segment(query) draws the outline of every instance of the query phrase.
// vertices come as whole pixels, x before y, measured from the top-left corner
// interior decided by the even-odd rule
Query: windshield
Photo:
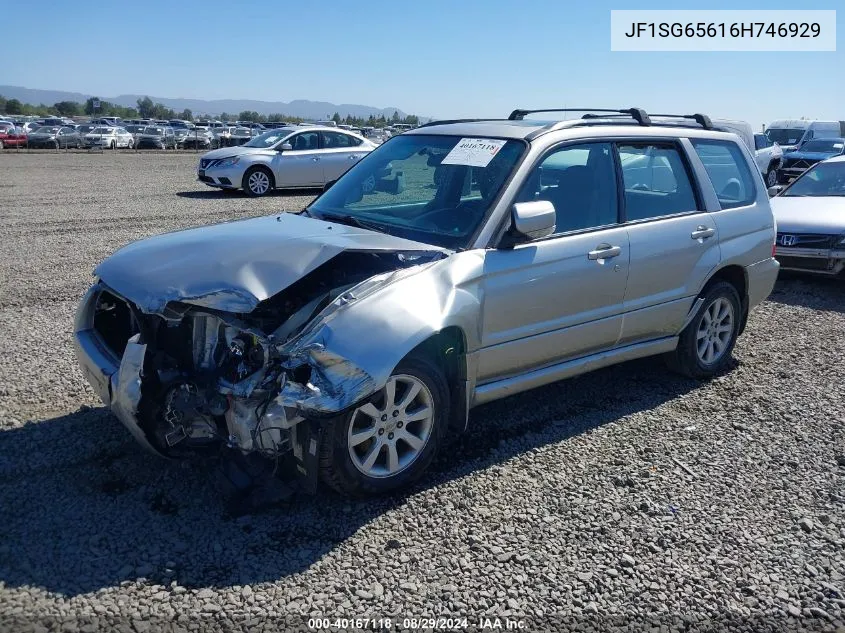
[[[112,128],[104,127],[99,127],[94,129],[93,129],[91,133],[94,134],[98,134],[107,135],[111,134]]]
[[[799,128],[792,128],[786,129],[770,128],[765,131],[765,134],[772,143],[778,142],[776,143],[783,145],[794,145],[798,143],[806,130]]]
[[[288,128],[280,128],[261,133],[253,138],[244,145],[246,147],[251,147],[268,148],[273,146],[295,130]],[[234,133],[238,135],[250,135],[250,130],[246,128],[237,128]]]
[[[37,129],[35,133],[49,134],[53,134],[59,131],[60,127],[43,126]]]
[[[845,196],[845,162],[835,162],[819,163],[805,173],[781,194],[784,197],[792,197],[809,196],[813,197],[836,196]]]
[[[800,150],[804,152],[839,153],[842,152],[844,144],[842,139],[819,139],[817,140],[807,141],[801,146]]]
[[[125,128],[128,132],[133,133],[135,133],[140,132],[143,128],[145,126],[135,125],[129,125]]]
[[[325,219],[335,218],[405,238],[455,249],[465,247],[480,224],[524,151],[524,145],[521,141],[432,135],[408,135],[398,137],[382,145],[359,162],[308,208],[311,213]]]
[[[143,133],[143,134],[150,135],[156,135],[158,136],[163,135],[164,131],[163,128],[153,127],[145,127]]]

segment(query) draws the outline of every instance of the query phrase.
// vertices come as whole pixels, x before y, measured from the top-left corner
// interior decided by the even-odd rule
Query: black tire
[[[246,171],[242,180],[242,187],[245,193],[250,197],[261,197],[271,192],[275,186],[272,172],[268,168],[261,166],[253,166]],[[262,191],[258,190],[254,190],[250,188],[250,177],[257,172],[262,172],[268,177],[269,184],[266,190]]]
[[[778,171],[773,163],[769,168],[765,175],[765,182],[767,187],[771,187],[777,185],[779,180]]]
[[[408,486],[416,480],[427,470],[435,456],[448,427],[450,399],[448,386],[442,369],[426,356],[412,356],[401,361],[394,371],[393,375],[404,374],[412,376],[423,382],[431,394],[434,409],[433,424],[427,442],[414,461],[395,475],[377,478],[365,475],[353,463],[349,453],[347,433],[352,420],[353,410],[325,425],[320,452],[320,468],[322,481],[344,496],[358,498],[389,493]]]
[[[740,298],[735,287],[726,281],[714,281],[707,285],[699,297],[704,299],[698,311],[681,334],[676,350],[666,355],[666,362],[670,369],[691,378],[706,379],[723,372],[731,364],[732,354],[740,330],[742,315]],[[698,353],[698,332],[707,311],[720,299],[728,301],[733,309],[732,328],[726,348],[717,359],[710,363],[703,362]]]

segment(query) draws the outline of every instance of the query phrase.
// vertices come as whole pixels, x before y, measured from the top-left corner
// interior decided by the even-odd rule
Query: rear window
[[[733,208],[752,204],[756,197],[756,189],[753,177],[743,153],[735,143],[728,141],[704,140],[692,140],[693,145],[701,160],[704,165],[716,193],[722,209]]]

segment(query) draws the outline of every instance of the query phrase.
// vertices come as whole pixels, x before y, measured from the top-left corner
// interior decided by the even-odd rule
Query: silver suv
[[[709,118],[697,114],[669,126],[639,109],[589,112],[584,118],[556,122],[525,120],[530,111],[516,111],[506,120],[465,120],[428,124],[392,138],[363,158],[299,214],[281,214],[162,235],[126,246],[96,268],[97,281],[82,301],[75,325],[76,351],[86,378],[142,445],[155,453],[176,457],[222,443],[226,456],[291,461],[304,488],[314,490],[319,479],[348,495],[376,494],[406,485],[422,474],[451,432],[465,429],[473,406],[619,362],[659,354],[685,375],[704,379],[726,369],[750,309],[769,295],[779,270],[773,252],[775,226],[766,191],[751,154],[736,135],[713,131]]]

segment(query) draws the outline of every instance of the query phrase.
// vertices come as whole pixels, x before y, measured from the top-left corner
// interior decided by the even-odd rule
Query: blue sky
[[[610,52],[610,9],[793,9],[797,3],[778,0],[735,2],[627,2],[552,0],[425,0],[409,4],[395,0],[336,0],[321,3],[260,0],[237,2],[148,0],[131,11],[101,0],[50,0],[50,19],[34,16],[28,24],[15,18],[0,40],[0,83],[98,94],[103,97],[132,93],[164,97],[243,98],[273,101],[304,99],[400,108],[408,112],[434,117],[505,116],[515,107],[591,106],[596,107],[639,107],[664,112],[704,112],[713,116],[748,120],[756,127],[775,118],[845,119],[845,10],[838,14],[837,53],[648,53]],[[808,10],[845,8],[841,1],[811,0],[797,5]]]

